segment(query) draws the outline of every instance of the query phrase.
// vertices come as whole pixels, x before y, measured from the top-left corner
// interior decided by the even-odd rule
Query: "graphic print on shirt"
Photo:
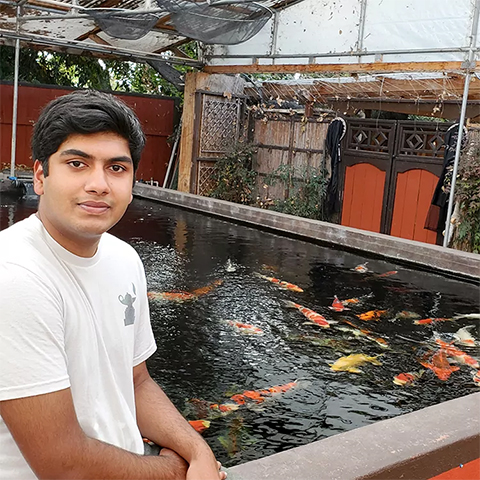
[[[134,324],[135,320],[135,309],[132,304],[135,302],[136,298],[127,292],[124,296],[120,295],[118,298],[121,303],[126,306],[124,322],[126,326]],[[136,295],[136,289],[134,284],[132,282],[133,295]]]

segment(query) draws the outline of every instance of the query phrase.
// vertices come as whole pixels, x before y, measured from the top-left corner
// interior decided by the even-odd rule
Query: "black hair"
[[[139,121],[134,112],[122,101],[110,94],[91,90],[80,90],[57,98],[50,102],[42,111],[34,127],[31,144],[33,159],[41,162],[45,176],[48,176],[48,161],[51,155],[58,151],[59,147],[71,134],[91,134],[103,132],[113,132],[125,138],[128,142],[135,172],[137,168],[146,140]]]

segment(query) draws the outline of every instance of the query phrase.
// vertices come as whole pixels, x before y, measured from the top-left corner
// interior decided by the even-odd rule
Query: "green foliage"
[[[93,57],[72,55],[61,53],[52,53],[21,48],[20,53],[19,81],[37,84],[45,84],[83,88],[110,90],[109,73],[99,60]],[[0,79],[12,81],[14,77],[14,47],[0,46]]]
[[[460,216],[454,238],[454,247],[480,254],[480,150],[480,145],[476,144],[471,144],[461,158],[456,185],[455,199],[460,205]]]
[[[252,162],[254,153],[256,153],[256,147],[250,144],[244,143],[237,143],[226,156],[217,160],[214,175],[216,182],[215,188],[210,192],[210,196],[216,198],[232,202],[244,204],[250,204],[252,200],[252,193],[255,185],[255,181],[257,173],[252,169]]]
[[[282,164],[265,178],[265,185],[272,186],[281,183],[287,194],[287,198],[283,200],[274,200],[271,209],[281,212],[302,217],[320,220],[326,220],[326,214],[323,207],[324,201],[328,184],[327,172],[323,169],[306,165],[301,167],[296,168],[292,165]]]
[[[22,47],[20,54],[19,81],[28,83],[54,85],[82,88],[89,88],[108,91],[116,91],[182,97],[184,96],[177,88],[166,80],[154,69],[150,65],[115,59],[111,60],[103,60],[87,55],[72,55],[63,53],[38,51]],[[14,47],[0,46],[0,80],[14,81]],[[197,58],[197,47],[196,42],[189,42],[181,47],[183,52],[192,58]],[[174,66],[178,70],[184,74],[193,68],[186,66]]]

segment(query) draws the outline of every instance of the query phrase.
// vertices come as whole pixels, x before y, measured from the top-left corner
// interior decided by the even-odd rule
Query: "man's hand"
[[[207,456],[198,460],[193,460],[187,471],[186,480],[225,480],[227,476],[227,472],[220,471],[221,467],[221,463],[215,460],[214,456]]]
[[[182,457],[172,450],[166,448],[162,448],[159,453],[159,457],[162,457],[169,461],[168,462],[171,470],[175,472],[175,477],[171,480],[185,480],[187,473],[188,464]]]

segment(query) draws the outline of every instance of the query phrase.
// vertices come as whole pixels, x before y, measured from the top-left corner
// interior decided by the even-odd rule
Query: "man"
[[[134,249],[106,232],[119,221],[131,201],[134,176],[145,141],[138,119],[127,106],[107,94],[83,91],[57,98],[44,109],[34,129],[32,144],[34,162],[34,188],[40,199],[37,213],[0,233],[0,479],[58,478],[99,479],[165,479],[212,480],[226,477],[205,441],[194,431],[148,374],[145,361],[156,349],[150,323],[143,266]],[[143,435],[163,447],[158,456],[144,456]]]

